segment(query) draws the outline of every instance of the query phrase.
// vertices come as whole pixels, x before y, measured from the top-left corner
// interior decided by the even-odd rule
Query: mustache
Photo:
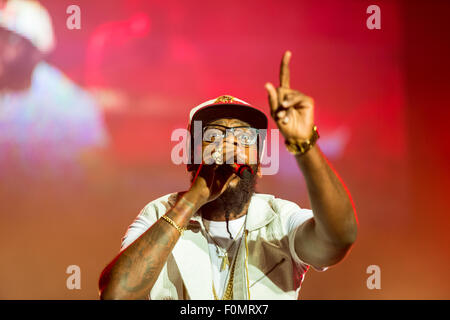
[[[236,164],[229,165],[231,164],[222,164],[218,166],[215,170],[217,172],[227,173],[232,172],[236,174],[239,178],[247,180],[255,180],[258,169],[258,165],[256,164],[247,165],[247,164]],[[199,166],[198,164],[191,166],[191,170],[188,171],[191,173],[190,183],[192,184]]]
[[[257,176],[256,174],[252,174],[250,170],[245,170],[238,182],[234,187],[229,186],[216,200],[205,205],[208,207],[213,207],[222,208],[227,213],[235,212],[236,213],[241,211],[247,202],[251,197],[255,191],[256,188]],[[230,170],[230,165],[221,165],[215,170]],[[250,169],[255,173],[257,172],[257,165],[250,165]],[[192,173],[191,184],[195,175]]]

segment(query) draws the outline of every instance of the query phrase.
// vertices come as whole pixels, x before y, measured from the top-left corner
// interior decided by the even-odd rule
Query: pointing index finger
[[[290,88],[290,80],[289,63],[292,55],[291,51],[287,50],[284,54],[281,64],[280,71],[280,87],[286,88]]]
[[[274,113],[278,108],[278,102],[277,91],[274,86],[270,83],[266,83],[265,87],[268,92],[269,96],[269,104],[271,109],[271,113]]]

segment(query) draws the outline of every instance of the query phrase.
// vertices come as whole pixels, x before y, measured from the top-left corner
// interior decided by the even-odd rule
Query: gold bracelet
[[[187,228],[182,228],[177,225],[172,219],[165,215],[161,216],[161,218],[168,222],[170,224],[177,229],[178,233],[179,232],[182,236],[183,234],[186,229]]]
[[[303,142],[299,142],[295,139],[291,139],[285,140],[286,147],[288,151],[294,155],[302,155],[304,154],[313,147],[319,138],[320,136],[317,128],[314,124],[313,128],[313,132],[311,138]]]

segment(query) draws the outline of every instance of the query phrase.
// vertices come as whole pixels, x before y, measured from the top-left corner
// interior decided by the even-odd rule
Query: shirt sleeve
[[[170,205],[168,200],[169,196],[165,196],[151,202],[144,207],[133,222],[128,228],[123,238],[120,251],[123,251],[151,227],[160,217],[166,213]],[[169,271],[168,263],[171,259],[169,255],[168,261],[164,265],[157,279],[149,293],[148,298],[152,300],[171,299],[178,299],[182,296],[181,292],[183,292],[183,283],[180,278],[182,277],[174,278],[174,262],[172,262],[171,273]]]
[[[151,225],[157,220],[158,210],[154,204],[150,203],[143,208],[139,214],[128,228],[122,240],[120,251],[124,250],[150,228]]]
[[[313,218],[313,214],[312,210],[306,209],[300,209],[295,212],[291,214],[287,221],[286,229],[288,233],[289,247],[290,253],[294,261],[300,269],[304,269],[308,266],[310,266],[317,271],[326,271],[329,267],[316,267],[302,261],[298,256],[295,249],[295,236],[299,227],[304,223],[309,220]]]
[[[125,249],[145,232],[163,215],[173,206],[178,193],[171,193],[173,194],[168,194],[152,201],[145,206],[140,212],[133,222],[128,228],[123,238],[122,237],[121,251]]]

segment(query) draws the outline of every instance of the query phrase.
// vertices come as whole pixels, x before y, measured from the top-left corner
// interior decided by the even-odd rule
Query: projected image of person
[[[51,18],[46,10],[38,1],[10,0],[0,2],[0,168],[0,176],[13,172],[30,176],[41,175],[68,176],[72,173],[76,175],[80,165],[80,157],[84,151],[105,148],[108,140],[101,113],[96,102],[89,93],[73,82],[60,71],[45,60],[56,46]]]

